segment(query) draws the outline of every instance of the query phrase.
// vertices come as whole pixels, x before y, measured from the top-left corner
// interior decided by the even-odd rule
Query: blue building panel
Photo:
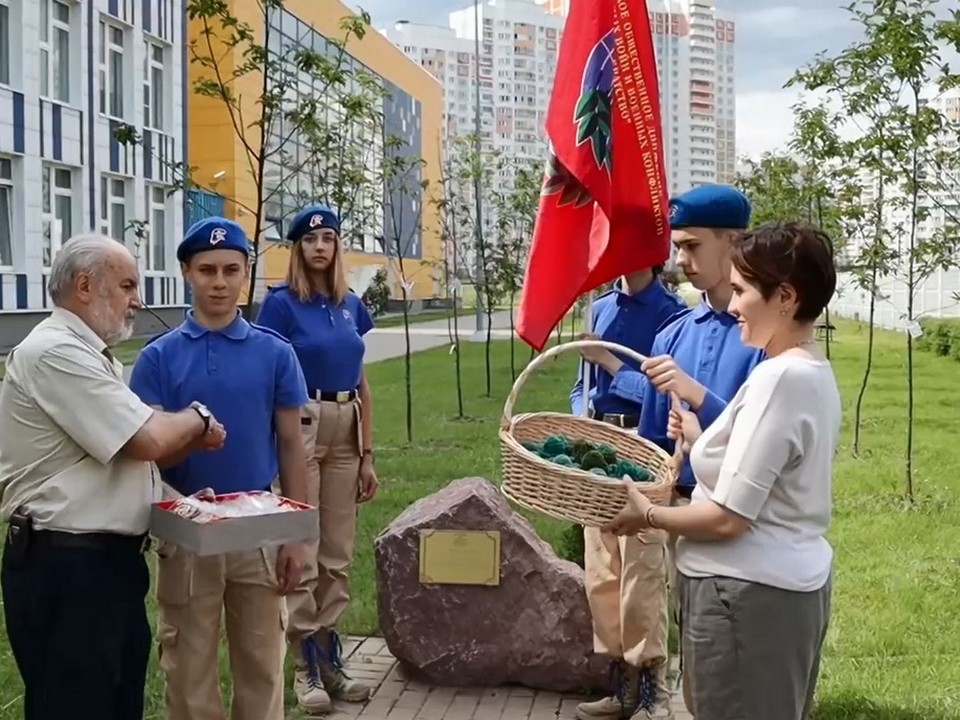
[[[421,163],[410,163],[403,176],[398,176],[389,180],[384,190],[385,211],[384,224],[384,234],[387,253],[395,256],[399,254],[405,259],[422,259],[422,219],[424,195],[421,185],[423,178]],[[422,158],[422,116],[421,103],[396,85],[384,79],[385,95],[383,102],[384,132],[387,138],[395,138],[401,142],[385,149],[385,153],[396,153],[405,158]]]

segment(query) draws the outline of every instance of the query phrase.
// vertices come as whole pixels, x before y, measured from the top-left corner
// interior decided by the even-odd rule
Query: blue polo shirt
[[[151,340],[143,349],[133,368],[130,387],[146,404],[177,412],[196,400],[207,406],[227,432],[226,442],[220,450],[193,453],[182,463],[163,471],[164,480],[180,493],[190,494],[210,486],[218,493],[267,490],[278,474],[274,413],[277,409],[302,407],[307,401],[302,373],[290,343],[270,330],[249,324],[239,315],[233,323],[219,331],[208,330],[196,322],[191,311],[180,326]]]
[[[634,350],[648,356],[658,328],[686,307],[682,301],[666,289],[656,277],[651,284],[638,293],[631,295],[615,290],[601,296],[593,302],[592,321],[593,333],[605,341],[612,342]],[[602,368],[591,364],[590,403],[596,413],[638,415],[640,410],[640,402],[634,397],[625,398],[610,390],[616,378]],[[579,416],[582,412],[583,386],[583,369],[585,364],[581,360],[577,379],[570,395],[572,413]],[[617,358],[633,369],[639,372],[639,363],[624,355]]]
[[[707,389],[704,401],[697,414],[702,428],[706,428],[718,417],[757,364],[765,358],[762,350],[745,346],[740,338],[740,330],[735,318],[727,312],[714,310],[703,299],[699,305],[681,314],[658,333],[651,349],[650,356],[670,355],[680,368]],[[638,431],[640,435],[672,453],[675,445],[666,435],[671,401],[669,396],[658,392],[643,373],[624,368],[616,377],[612,390],[632,399],[641,398],[642,406]],[[696,482],[687,457],[678,482],[680,486],[693,487]]]
[[[307,302],[301,302],[285,282],[269,289],[258,314],[257,323],[275,331],[290,341],[302,368],[309,391],[337,392],[357,390],[360,384],[365,347],[363,336],[374,327],[373,319],[360,298],[354,293],[349,293],[340,304],[334,304],[328,297],[317,295]]]

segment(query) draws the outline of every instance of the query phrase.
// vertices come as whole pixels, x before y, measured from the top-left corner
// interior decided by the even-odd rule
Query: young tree
[[[452,307],[447,314],[448,331],[455,360],[455,373],[458,413],[458,417],[464,418],[462,382],[461,351],[458,316],[463,277],[469,277],[463,266],[463,249],[470,241],[472,230],[470,219],[472,212],[468,196],[462,192],[452,153],[448,153],[442,164],[441,182],[430,200],[438,211],[440,222],[440,237],[443,249],[442,267],[439,273],[448,296],[452,298]],[[447,147],[456,148],[458,140],[452,138]]]
[[[834,57],[820,56],[811,66],[799,72],[791,82],[812,91],[822,91],[842,106],[847,122],[860,129],[860,137],[853,145],[870,181],[881,183],[885,205],[876,221],[897,239],[896,255],[890,270],[906,284],[906,321],[910,330],[916,321],[914,310],[917,287],[931,274],[954,263],[959,240],[954,228],[941,224],[921,235],[921,229],[939,195],[950,191],[936,167],[947,159],[936,149],[950,123],[944,114],[928,103],[928,92],[940,93],[958,86],[960,80],[941,59],[941,44],[960,48],[960,12],[944,22],[936,21],[933,0],[855,0],[848,9],[863,32],[863,37]],[[907,332],[907,421],[905,459],[906,496],[913,499],[914,380],[912,332]]]
[[[353,193],[360,186],[356,170],[361,161],[355,156],[357,143],[352,141],[357,127],[368,123],[376,109],[377,81],[351,58],[346,49],[347,44],[364,37],[370,25],[369,13],[345,16],[340,22],[341,37],[325,39],[325,48],[317,51],[306,35],[291,42],[280,33],[277,22],[284,8],[284,0],[256,0],[243,6],[218,0],[187,0],[185,11],[196,31],[187,48],[190,62],[201,70],[191,86],[194,94],[222,110],[239,149],[252,197],[226,196],[226,202],[253,218],[252,258],[245,316],[252,316],[262,239],[270,226],[282,222],[284,215],[295,211],[297,203],[318,198],[317,167],[325,174],[318,180]],[[171,179],[171,191],[199,188],[214,192],[198,180],[196,167],[155,154],[154,161],[163,165]],[[142,144],[143,139],[133,127],[123,125],[114,132],[118,142]],[[331,148],[345,148],[341,155],[349,154],[351,163],[339,156],[331,160]],[[334,207],[342,208],[348,203],[341,197],[334,197]],[[342,179],[339,185],[330,183],[331,173]],[[277,206],[287,209],[276,213]]]
[[[513,341],[514,327],[514,305],[523,280],[527,254],[537,214],[542,172],[539,167],[531,162],[521,160],[510,164],[512,177],[512,183],[506,190],[495,195],[495,203],[499,236],[497,244],[491,249],[499,288],[506,297],[509,311],[509,324],[511,343],[511,379],[516,380],[515,345]]]
[[[454,138],[448,145],[449,179],[453,195],[472,209],[467,214],[458,217],[458,222],[464,222],[463,230],[468,230],[470,234],[462,233],[458,237],[471,237],[473,242],[468,245],[469,251],[463,259],[469,267],[476,291],[477,301],[486,319],[485,358],[486,396],[490,397],[492,393],[491,348],[491,328],[492,316],[497,300],[499,276],[491,253],[497,240],[487,232],[487,228],[495,228],[497,223],[493,207],[487,204],[481,221],[476,209],[483,205],[483,197],[478,199],[478,190],[487,197],[494,197],[494,189],[502,180],[501,171],[505,172],[505,163],[499,152],[480,149],[475,134]]]
[[[386,130],[382,129],[384,154],[382,167],[384,233],[382,239],[384,253],[397,266],[400,283],[405,344],[404,361],[405,365],[406,429],[408,442],[413,442],[412,371],[409,312],[409,293],[413,286],[413,278],[407,275],[404,259],[409,256],[421,233],[422,210],[429,183],[422,177],[423,159],[414,153],[400,137],[386,134]]]

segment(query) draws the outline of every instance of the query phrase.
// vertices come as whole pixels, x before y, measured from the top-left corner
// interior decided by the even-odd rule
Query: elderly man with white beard
[[[160,412],[143,403],[123,382],[121,366],[108,347],[130,337],[139,303],[139,276],[136,261],[123,245],[100,235],[83,235],[66,242],[53,262],[48,287],[55,309],[9,355],[0,394],[0,514],[8,526],[0,576],[7,633],[25,688],[23,718],[30,720],[70,717],[79,720],[142,720],[144,687],[151,637],[144,605],[150,578],[145,557],[150,506],[162,493],[153,461],[181,451],[220,448],[225,436],[224,430],[198,402],[178,412]]]

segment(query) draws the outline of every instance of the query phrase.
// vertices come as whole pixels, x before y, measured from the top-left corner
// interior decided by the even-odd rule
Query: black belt
[[[318,400],[324,402],[348,403],[358,399],[358,391],[354,390],[334,392],[330,391],[325,391],[311,388],[308,391],[310,399]]]
[[[675,491],[677,495],[686,499],[691,499],[694,486],[681,486],[679,485],[675,487]]]
[[[590,410],[590,417],[622,428],[636,428],[639,424],[639,415],[634,415],[611,413],[599,413],[594,410]]]
[[[149,535],[126,535],[115,533],[69,533],[65,532],[34,529],[31,535],[30,543],[38,547],[60,547],[111,550],[127,550],[140,553],[148,551],[150,544]]]

